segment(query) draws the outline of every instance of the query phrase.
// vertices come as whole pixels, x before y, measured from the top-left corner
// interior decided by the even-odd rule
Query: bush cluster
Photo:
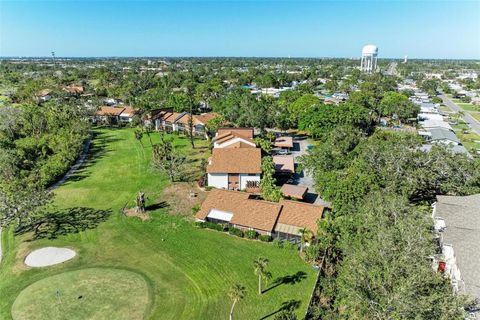
[[[244,233],[244,234],[246,238],[251,239],[256,239],[258,235],[258,233],[254,230],[249,230]]]
[[[230,228],[229,228],[228,232],[232,235],[234,235],[240,237],[244,237],[244,232],[241,230],[237,228],[232,228],[234,227]]]

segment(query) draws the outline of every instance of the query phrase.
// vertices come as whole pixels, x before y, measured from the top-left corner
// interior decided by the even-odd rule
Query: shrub
[[[195,221],[194,224],[195,227],[200,228],[206,228],[206,226],[205,222],[199,221]]]
[[[205,191],[209,191],[213,189],[213,187],[211,186],[205,186]]]
[[[289,250],[294,250],[298,247],[297,246],[296,244],[289,241],[284,241],[283,244],[283,248]]]
[[[273,242],[274,246],[278,247],[279,248],[283,248],[283,241],[279,239],[274,239]]]
[[[265,242],[270,242],[272,240],[271,236],[267,235],[263,235],[263,234],[259,236],[259,240]]]
[[[192,207],[192,213],[195,214],[200,210],[200,204],[196,204],[196,205]]]
[[[213,229],[213,230],[222,231],[224,230],[224,226],[220,224],[215,223],[206,221],[205,224],[206,228]]]
[[[249,230],[244,233],[244,234],[246,238],[251,239],[256,239],[258,235],[256,231],[254,230]]]
[[[233,227],[229,229],[229,233],[236,236],[241,237],[245,236],[244,235],[244,232],[242,230],[235,228],[233,228]]]

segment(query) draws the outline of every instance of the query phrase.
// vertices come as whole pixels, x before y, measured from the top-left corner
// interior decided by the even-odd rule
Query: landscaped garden
[[[0,319],[31,319],[121,319],[125,310],[129,310],[129,319],[215,319],[228,317],[231,303],[228,293],[233,284],[240,283],[247,288],[247,296],[236,305],[234,315],[235,319],[260,319],[271,318],[287,306],[294,306],[298,316],[303,316],[315,281],[316,272],[300,258],[295,250],[276,247],[270,243],[249,240],[210,230],[196,228],[189,219],[181,215],[170,215],[168,202],[162,200],[162,190],[170,184],[166,176],[150,167],[151,147],[148,137],[144,135],[141,143],[136,140],[133,129],[98,129],[87,162],[64,185],[55,190],[54,206],[41,229],[36,232],[26,232],[15,235],[13,229],[4,230],[3,239],[4,257],[0,266]],[[73,248],[77,254],[73,259],[54,266],[39,268],[29,268],[24,263],[25,256],[32,250],[49,246]],[[192,150],[186,137],[172,136],[176,147],[191,160],[188,164],[190,172],[196,172],[201,163],[209,154],[207,141],[196,139],[196,148]],[[140,191],[145,192],[147,199],[146,208],[150,218],[144,222],[134,217],[126,217],[121,212],[124,207],[133,207],[136,194]],[[253,260],[260,257],[269,258],[268,270],[273,274],[262,295],[257,294],[258,277],[254,274]],[[153,144],[159,140],[159,134],[152,133]],[[187,193],[177,197],[188,197]]]

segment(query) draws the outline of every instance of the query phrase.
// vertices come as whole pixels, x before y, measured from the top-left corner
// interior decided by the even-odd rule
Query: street
[[[442,94],[438,95],[443,101],[443,103],[456,112],[460,112],[460,111],[464,112],[464,116],[462,117],[465,122],[469,124],[473,131],[477,133],[478,134],[480,134],[480,122],[475,119],[471,115],[449,99],[449,98]]]

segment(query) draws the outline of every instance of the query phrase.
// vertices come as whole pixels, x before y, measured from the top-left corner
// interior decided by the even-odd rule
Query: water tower
[[[361,71],[365,72],[370,73],[375,71],[377,67],[377,63],[378,47],[374,45],[367,45],[362,48],[361,66]]]

